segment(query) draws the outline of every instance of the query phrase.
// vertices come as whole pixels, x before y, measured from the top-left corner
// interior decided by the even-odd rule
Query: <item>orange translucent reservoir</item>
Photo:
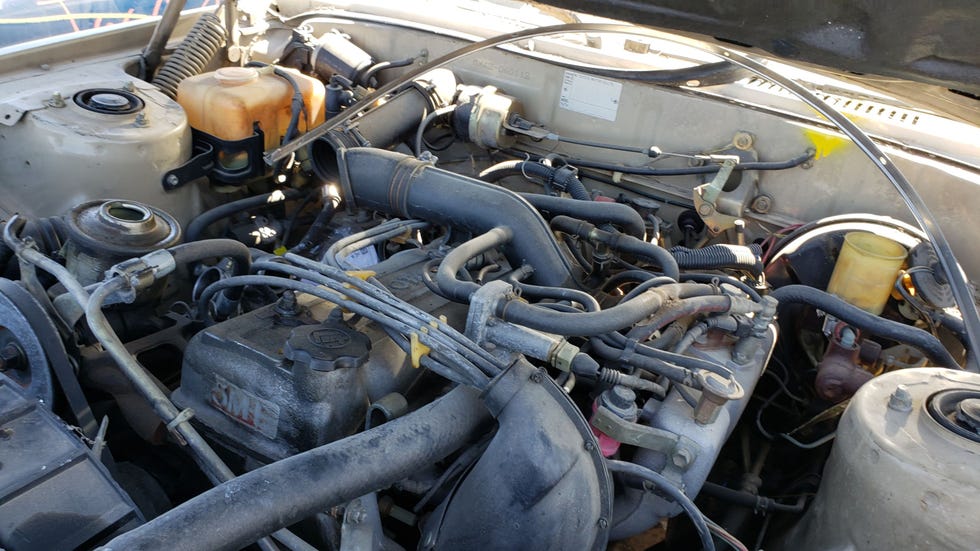
[[[293,87],[287,80],[274,74],[272,66],[263,68],[229,67],[187,78],[178,85],[177,101],[184,109],[191,127],[227,141],[244,139],[253,136],[253,123],[257,122],[264,133],[265,150],[279,147],[290,123]],[[319,80],[291,69],[279,68],[291,75],[298,85],[304,98],[305,112],[301,113],[298,126],[299,134],[323,122],[325,87]]]

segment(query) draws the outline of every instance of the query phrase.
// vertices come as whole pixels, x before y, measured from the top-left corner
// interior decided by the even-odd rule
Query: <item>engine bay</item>
[[[196,10],[178,21],[171,48],[79,49],[78,59],[55,61],[51,49],[22,52],[0,76],[0,208],[4,221],[0,267],[0,545],[4,549],[604,549],[968,549],[978,542],[980,383],[974,343],[975,197],[978,129],[824,83],[813,101],[841,108],[817,117],[774,66],[725,50],[621,24],[502,28],[496,19],[479,21],[402,11],[306,10],[286,2],[275,11]],[[869,131],[852,142],[849,119]]]

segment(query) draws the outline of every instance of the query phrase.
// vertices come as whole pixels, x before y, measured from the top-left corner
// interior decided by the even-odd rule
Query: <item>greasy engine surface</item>
[[[53,50],[23,51],[10,75],[0,71],[0,205],[4,222],[0,262],[0,427],[0,547],[14,551],[45,548],[167,549],[684,549],[721,546],[792,549],[966,548],[980,537],[968,514],[976,511],[980,382],[959,280],[950,276],[947,251],[954,250],[968,280],[980,271],[972,240],[973,208],[976,176],[962,147],[943,135],[980,136],[975,128],[888,104],[889,99],[824,81],[824,99],[876,133],[882,156],[871,164],[857,146],[790,96],[771,66],[753,74],[700,53],[674,49],[655,33],[598,25],[545,37],[488,13],[475,30],[457,13],[405,13],[390,5],[350,18],[307,13],[286,2],[275,11],[238,12],[230,36],[224,11],[184,17],[175,49],[80,50],[78,61],[34,64]],[[878,169],[895,166],[929,196],[952,247],[919,228]],[[497,29],[524,37],[512,46],[461,54],[437,69],[426,64],[469,43],[459,33]]]

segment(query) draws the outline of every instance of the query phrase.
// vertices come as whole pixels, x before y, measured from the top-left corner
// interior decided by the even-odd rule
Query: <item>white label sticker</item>
[[[211,391],[210,402],[214,407],[240,423],[258,432],[271,439],[275,439],[277,432],[279,416],[279,409],[278,405],[250,393],[219,376],[215,374],[215,384]]]
[[[622,88],[621,83],[581,73],[565,70],[559,104],[561,108],[610,121],[615,121],[617,114]]]

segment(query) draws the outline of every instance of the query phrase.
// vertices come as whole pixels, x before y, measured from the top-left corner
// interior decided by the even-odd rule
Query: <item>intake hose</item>
[[[641,215],[634,209],[628,205],[620,203],[593,201],[589,200],[585,201],[534,193],[519,193],[519,195],[530,203],[546,217],[551,216],[563,215],[587,221],[597,225],[611,224],[620,228],[623,233],[642,239],[645,235],[645,224]]]
[[[220,19],[214,14],[206,13],[201,16],[188,33],[177,49],[163,65],[151,82],[172,99],[176,99],[178,86],[181,81],[192,76],[200,74],[221,48],[225,41],[225,31]]]
[[[962,368],[957,361],[935,336],[921,329],[873,315],[830,294],[812,287],[801,285],[788,285],[775,290],[769,295],[779,301],[780,308],[787,304],[805,304],[819,309],[865,332],[919,348],[934,362],[940,366],[955,369]]]
[[[478,234],[500,227],[510,228],[514,238],[504,246],[504,253],[512,266],[533,265],[534,271],[530,279],[532,283],[547,286],[568,286],[574,283],[573,270],[569,260],[563,253],[547,224],[536,209],[516,194],[501,187],[437,168],[404,154],[372,148],[354,148],[343,152],[342,156],[350,182],[353,199],[350,203],[358,207],[383,211],[395,216],[420,219]]]
[[[746,270],[757,276],[762,273],[764,268],[761,257],[762,251],[760,246],[755,244],[747,245],[716,244],[694,249],[680,246],[672,247],[669,251],[681,269],[692,269],[696,270],[713,269],[717,270],[729,268]]]
[[[537,162],[518,160],[500,162],[486,169],[479,174],[480,179],[489,182],[494,183],[506,177],[521,175],[527,178],[536,177],[543,181],[546,188],[553,187],[561,191],[566,192],[575,200],[588,201],[592,199],[585,186],[577,176],[577,172],[573,167],[566,165],[556,167]]]
[[[448,69],[438,69],[424,75],[390,97],[383,103],[369,110],[348,124],[334,128],[310,145],[310,154],[314,170],[320,178],[330,181],[336,181],[341,173],[338,157],[341,151],[351,148],[368,147],[386,149],[394,146],[413,135],[427,114],[450,104],[454,99],[456,88],[456,76]]]
[[[382,489],[427,467],[449,455],[483,432],[490,417],[474,390],[467,387],[457,387],[444,396],[414,412],[363,432],[264,466],[233,479],[195,497],[149,522],[110,541],[101,550],[148,550],[179,548],[186,551],[237,550],[283,527],[368,493]]]
[[[551,220],[551,226],[556,230],[607,245],[611,249],[636,256],[652,262],[661,268],[664,274],[675,281],[679,280],[680,273],[677,261],[668,251],[657,245],[629,235],[602,230],[590,223],[566,216],[557,216]]]

